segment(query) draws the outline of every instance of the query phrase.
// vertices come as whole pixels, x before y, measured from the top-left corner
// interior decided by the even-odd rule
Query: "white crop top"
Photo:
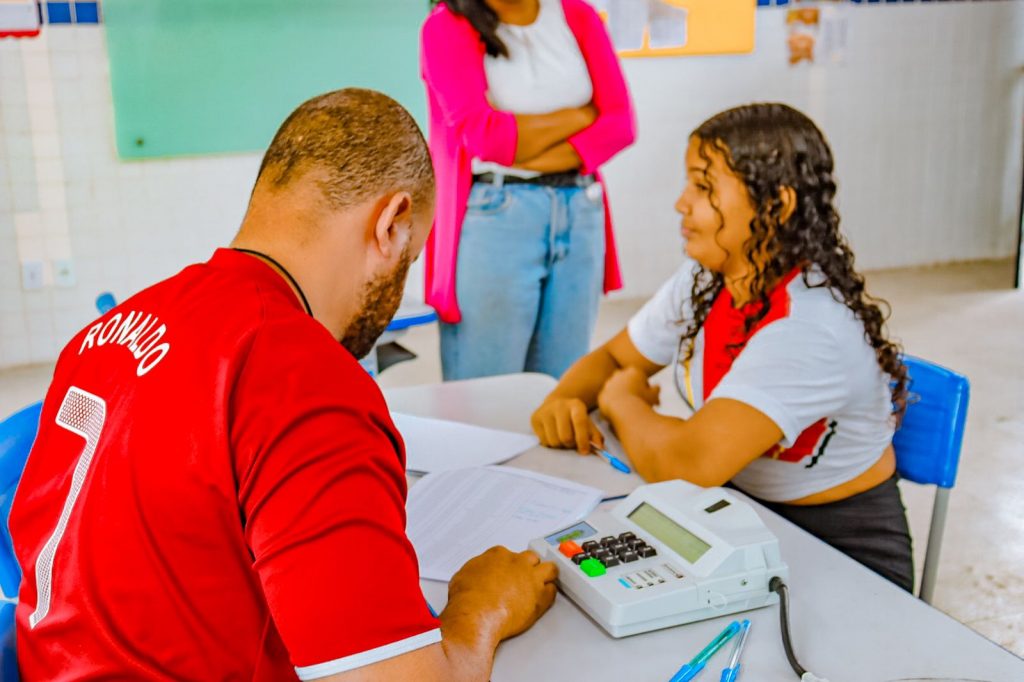
[[[783,502],[798,499],[852,480],[872,466],[890,444],[893,434],[889,377],[879,367],[874,351],[865,339],[863,323],[825,287],[809,287],[796,275],[779,295],[776,319],[756,331],[720,379],[710,378],[716,358],[708,343],[709,326],[718,324],[710,315],[695,339],[692,360],[680,363],[680,341],[685,319],[692,319],[690,300],[694,263],[688,260],[628,322],[628,335],[638,351],[655,364],[670,365],[683,398],[695,410],[711,399],[727,398],[746,403],[770,418],[784,434],[778,446],[749,464],[732,479],[740,489],[768,501]],[[816,271],[811,279],[821,281]],[[717,327],[711,332],[720,339]]]

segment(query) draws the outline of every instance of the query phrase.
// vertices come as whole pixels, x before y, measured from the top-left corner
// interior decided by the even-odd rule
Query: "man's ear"
[[[779,216],[780,225],[786,223],[796,210],[797,206],[797,194],[794,188],[784,185],[779,188],[779,198],[781,205]]]
[[[412,237],[413,218],[412,211],[412,197],[408,192],[400,191],[386,198],[375,223],[373,237],[378,249],[384,258],[389,260],[401,253]]]

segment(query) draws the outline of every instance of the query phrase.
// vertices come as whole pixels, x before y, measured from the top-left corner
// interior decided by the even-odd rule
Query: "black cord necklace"
[[[232,247],[235,251],[252,255],[263,259],[276,266],[287,279],[298,293],[305,310],[309,316],[313,317],[312,311],[307,299],[303,291],[295,279],[285,267],[272,257],[264,253],[254,250],[244,248]]]

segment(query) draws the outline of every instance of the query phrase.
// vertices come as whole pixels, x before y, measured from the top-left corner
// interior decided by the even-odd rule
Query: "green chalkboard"
[[[428,0],[103,0],[113,94],[117,147],[121,158],[147,158],[261,150],[266,147],[280,123],[294,107],[315,94],[348,86],[368,87],[385,92],[406,106],[423,126],[425,122],[425,97],[418,67],[418,32],[428,10]]]

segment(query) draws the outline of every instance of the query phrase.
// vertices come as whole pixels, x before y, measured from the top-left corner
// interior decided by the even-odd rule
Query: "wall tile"
[[[24,329],[26,325],[26,319],[23,311],[19,310],[16,312],[6,312],[0,311],[0,338],[16,334],[20,334]]]
[[[80,24],[97,24],[100,20],[99,2],[75,2],[76,21]]]
[[[73,21],[71,2],[45,2],[44,7],[44,13],[45,21],[49,24],[57,25],[64,24],[71,24]]]
[[[13,366],[27,364],[30,362],[29,342],[26,334],[20,333],[16,335],[8,335],[0,336],[0,354],[6,366]]]
[[[51,71],[53,79],[59,83],[63,84],[76,82],[82,75],[82,70],[80,61],[72,51],[67,53],[55,53],[51,60]]]
[[[31,132],[30,120],[26,102],[27,102],[23,85],[18,87],[6,87],[0,88],[0,127],[3,131],[5,136]],[[5,78],[1,72],[0,78]]]
[[[0,314],[17,314],[20,318],[24,313],[24,302],[20,295],[20,285],[16,283],[6,283],[2,290],[0,288]],[[16,268],[9,268],[0,273],[0,277],[5,277],[4,273],[9,273],[5,276],[9,277],[12,272],[16,280],[20,275]],[[22,324],[17,327],[5,330],[8,334],[20,333],[24,331],[24,325]]]
[[[29,362],[36,363],[52,362],[57,356],[61,347],[57,345],[52,333],[53,332],[37,335],[29,334],[28,338],[29,344],[28,354]]]

